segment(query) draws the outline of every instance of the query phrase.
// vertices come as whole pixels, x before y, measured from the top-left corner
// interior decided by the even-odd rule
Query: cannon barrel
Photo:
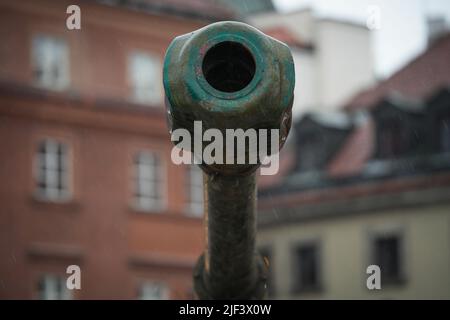
[[[186,129],[193,138],[201,138],[195,128],[195,121],[202,121],[202,130],[215,129],[226,136],[228,129],[279,131],[276,151],[269,137],[263,146],[259,141],[245,152],[245,162],[212,162],[198,161],[204,176],[204,194],[206,241],[206,250],[199,259],[194,271],[194,287],[196,295],[201,299],[259,299],[264,297],[266,289],[266,271],[267,267],[255,249],[256,223],[256,172],[262,161],[252,162],[248,161],[252,152],[258,153],[264,145],[268,155],[277,153],[286,139],[290,128],[295,74],[293,61],[289,48],[284,44],[264,34],[255,28],[240,22],[217,22],[188,34],[176,37],[168,47],[164,61],[163,76],[169,129],[171,133],[178,129]],[[196,149],[194,144],[189,145],[196,159],[201,159],[206,144],[202,141],[201,148]],[[225,146],[223,150],[224,158],[231,154],[235,159],[239,150]]]

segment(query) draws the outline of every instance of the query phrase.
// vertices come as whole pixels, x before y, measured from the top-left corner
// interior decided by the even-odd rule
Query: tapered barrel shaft
[[[216,298],[231,298],[235,297],[250,298],[252,294],[251,290],[257,281],[257,264],[255,252],[256,220],[256,192],[255,173],[244,176],[227,176],[216,174],[205,174],[206,205],[207,245],[205,256],[205,279],[208,284],[208,291]]]

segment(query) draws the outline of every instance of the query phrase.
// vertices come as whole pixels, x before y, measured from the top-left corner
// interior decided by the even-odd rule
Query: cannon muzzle
[[[200,149],[192,143],[188,146],[198,161],[204,173],[205,217],[207,248],[199,260],[194,273],[194,286],[197,296],[202,299],[263,299],[265,291],[266,267],[255,250],[256,220],[256,171],[261,163],[261,159],[251,162],[252,156],[266,150],[268,155],[277,154],[286,139],[290,128],[295,73],[291,53],[287,46],[246,24],[237,22],[218,22],[188,34],[175,38],[167,49],[163,73],[169,129],[171,133],[178,129],[187,130],[192,138],[201,138]],[[252,142],[249,134],[249,148],[245,150],[245,161],[204,161],[203,154],[207,145],[203,136],[196,131],[196,123],[201,120],[203,133],[211,129],[225,137],[230,130],[238,130],[242,132],[266,130],[270,136],[265,140]],[[224,159],[238,159],[240,150],[234,145],[230,148],[226,143],[217,153],[223,152]],[[272,132],[278,132],[275,145]]]

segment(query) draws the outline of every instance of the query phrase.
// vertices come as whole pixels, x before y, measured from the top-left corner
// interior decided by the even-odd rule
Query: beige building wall
[[[258,231],[258,245],[271,250],[271,270],[275,285],[275,298],[288,299],[414,299],[450,299],[450,204],[406,209],[396,209],[380,212],[370,212],[343,217],[325,218],[300,223],[268,228],[263,228]],[[372,235],[399,231],[403,237],[403,249],[405,282],[394,286],[382,286],[381,290],[368,290],[366,286],[367,277],[366,268],[370,263],[371,241]],[[322,290],[315,294],[293,295],[291,289],[293,285],[294,274],[293,251],[298,244],[310,240],[318,241],[320,249],[320,261]]]

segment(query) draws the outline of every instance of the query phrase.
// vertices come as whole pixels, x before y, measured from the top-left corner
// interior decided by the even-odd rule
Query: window
[[[401,253],[401,239],[400,235],[396,234],[387,234],[381,235],[375,237],[373,241],[374,251],[373,250],[374,258],[374,263],[380,267],[381,273],[381,280],[382,284],[388,284],[397,283],[402,280],[402,276]]]
[[[134,165],[134,174],[135,188],[134,195],[136,204],[138,209],[147,210],[160,210],[163,206],[163,169],[158,155],[152,152],[146,151],[141,151],[136,155]]]
[[[63,276],[51,275],[44,275],[39,279],[38,288],[38,298],[41,300],[68,300],[72,299],[71,291],[67,288],[66,284],[66,280]]]
[[[406,142],[404,138],[404,128],[396,121],[390,121],[386,120],[386,122],[382,127],[379,133],[379,139],[380,137],[379,146],[380,154],[381,158],[392,158],[400,156],[405,152],[405,146]]]
[[[32,48],[33,76],[35,83],[39,86],[54,90],[62,90],[68,87],[69,83],[69,53],[67,44],[65,40],[60,38],[44,35],[40,35],[33,38]]]
[[[169,298],[169,293],[167,288],[164,284],[153,282],[145,282],[140,285],[139,289],[138,298],[141,300],[164,300]]]
[[[320,289],[320,281],[319,258],[319,250],[317,244],[312,242],[300,245],[296,250],[295,255],[296,261],[296,283],[294,289],[295,292],[299,292],[316,291]]]
[[[66,200],[70,197],[69,182],[69,167],[68,146],[53,139],[47,139],[39,143],[37,152],[36,167],[36,179],[37,195],[42,198],[53,201],[61,201]]]
[[[450,117],[446,117],[446,118],[441,119],[440,126],[440,132],[441,150],[443,152],[450,152]]]
[[[196,165],[193,164],[188,167],[187,173],[187,180],[188,184],[187,189],[189,193],[188,202],[188,210],[189,214],[199,217],[203,216],[203,173],[201,169]]]
[[[145,104],[158,104],[162,102],[161,71],[160,60],[156,57],[146,53],[140,52],[135,52],[130,55],[129,60],[129,79],[132,92],[132,98],[135,102]]]

